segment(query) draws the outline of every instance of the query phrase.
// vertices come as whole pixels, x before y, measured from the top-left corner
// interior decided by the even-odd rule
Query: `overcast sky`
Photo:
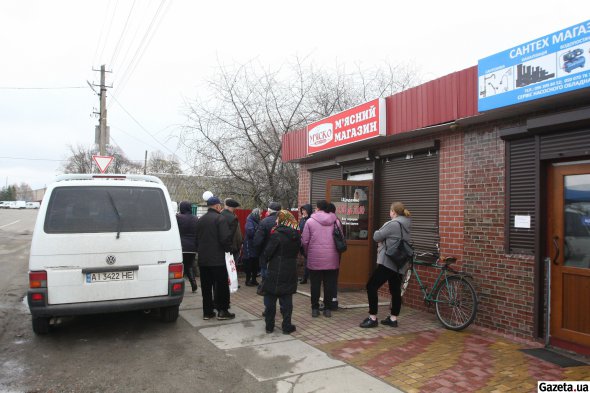
[[[567,2],[529,1],[370,1],[256,1],[134,0],[11,1],[0,1],[0,186],[26,182],[36,189],[51,183],[69,152],[68,145],[89,147],[94,141],[94,130],[97,120],[92,114],[99,106],[98,98],[85,81],[99,83],[99,73],[91,70],[105,64],[113,73],[107,75],[107,84],[114,84],[107,94],[111,142],[121,148],[131,160],[143,161],[145,150],[177,154],[182,163],[185,159],[173,136],[185,122],[184,102],[203,92],[205,80],[214,74],[219,64],[242,64],[254,59],[270,67],[277,67],[295,56],[308,56],[314,64],[331,67],[338,63],[369,67],[382,62],[414,64],[423,82],[475,65],[479,59],[589,19],[588,0],[571,0]]]

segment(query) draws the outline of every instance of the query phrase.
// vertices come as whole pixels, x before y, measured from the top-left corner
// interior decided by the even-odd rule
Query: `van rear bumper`
[[[124,299],[92,302],[61,304],[51,305],[38,301],[33,301],[31,297],[33,293],[43,293],[42,289],[28,290],[27,297],[28,303],[31,314],[35,317],[53,317],[83,315],[109,313],[148,309],[180,305],[183,299],[183,292],[178,295],[170,295],[154,297]],[[47,299],[47,290],[45,289],[44,298]]]

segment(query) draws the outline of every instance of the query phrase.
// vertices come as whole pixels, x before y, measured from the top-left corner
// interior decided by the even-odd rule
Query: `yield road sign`
[[[95,162],[97,165],[101,173],[105,173],[109,165],[110,165],[114,158],[113,156],[105,156],[93,155],[92,157]]]

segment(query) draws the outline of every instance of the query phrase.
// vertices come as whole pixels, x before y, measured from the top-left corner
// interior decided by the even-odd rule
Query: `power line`
[[[118,87],[114,93],[117,95],[123,90],[126,84],[130,79],[137,66],[141,60],[158,29],[171,3],[170,2],[166,3],[166,0],[162,0],[153,18],[132,59],[124,72]],[[161,18],[158,18],[165,4],[166,6]],[[147,39],[147,44],[143,44]]]
[[[46,161],[63,162],[68,160],[49,159],[41,158],[32,158],[20,157],[16,157],[0,156],[0,159],[9,159],[18,160],[37,161]]]
[[[118,0],[116,0],[115,3],[112,15],[110,21],[109,26],[106,33],[106,37],[104,43],[103,42],[103,47],[100,54],[99,60],[103,59],[103,54],[105,50],[110,34],[112,25],[116,12],[118,5]]]
[[[51,87],[18,87],[0,86],[0,90],[55,90],[76,89],[84,89],[88,87],[86,86],[73,86]]]
[[[110,62],[111,66],[114,64],[115,60],[116,59],[119,52],[120,45],[127,31],[127,27],[134,8],[135,6],[136,0],[134,0],[126,20],[124,26],[114,50],[113,55]]]
[[[98,50],[103,37],[104,30],[105,28],[106,22],[108,19],[109,10],[111,5],[111,0],[109,0],[105,13],[103,21],[98,39],[95,50],[95,53],[91,64],[93,64],[93,65],[97,62],[98,56]]]
[[[110,97],[120,106],[120,107],[134,122],[156,142],[165,149],[171,154],[176,155],[175,153],[170,150],[167,146],[162,143],[150,132],[126,109],[123,106],[118,100],[118,99],[113,96]],[[188,165],[187,163],[183,161],[186,165]]]

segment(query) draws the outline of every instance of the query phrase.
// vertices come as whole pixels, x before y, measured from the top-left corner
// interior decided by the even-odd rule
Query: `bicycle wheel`
[[[436,289],[434,295],[436,314],[440,322],[448,329],[458,331],[463,329],[470,325],[476,317],[478,301],[474,287],[465,277],[456,275],[450,276],[440,283]]]
[[[399,296],[403,296],[409,284],[411,277],[413,268],[411,266],[402,277],[401,290],[401,295]]]

